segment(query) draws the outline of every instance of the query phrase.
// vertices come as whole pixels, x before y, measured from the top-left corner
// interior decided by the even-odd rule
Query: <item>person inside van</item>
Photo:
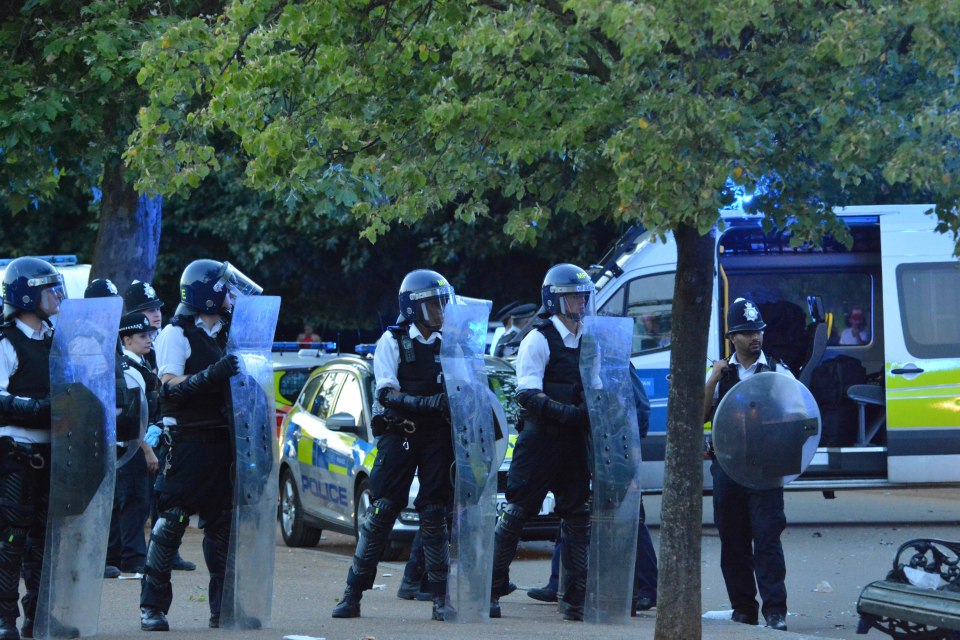
[[[844,345],[865,345],[870,343],[870,331],[866,324],[865,315],[861,308],[854,307],[847,316],[847,322],[848,326],[841,334],[839,344]]]

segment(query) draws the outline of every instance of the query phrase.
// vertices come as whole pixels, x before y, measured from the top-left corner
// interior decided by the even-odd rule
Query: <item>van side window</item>
[[[960,265],[955,262],[917,263],[899,265],[896,271],[901,321],[907,350],[917,358],[929,358],[960,357]]]
[[[672,303],[674,288],[675,272],[669,272],[642,277],[631,280],[614,295],[607,302],[599,311],[600,315],[626,316],[634,319],[634,328],[632,354],[636,355],[642,353],[665,350],[669,349],[672,320]]]

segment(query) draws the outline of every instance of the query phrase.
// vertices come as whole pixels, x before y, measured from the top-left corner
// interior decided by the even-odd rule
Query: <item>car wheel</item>
[[[359,543],[360,534],[360,530],[367,517],[368,511],[372,501],[372,497],[368,481],[365,477],[359,484],[357,488],[355,497],[354,528],[355,538]]]
[[[313,547],[319,542],[322,530],[307,525],[304,521],[304,516],[295,479],[290,469],[285,469],[282,476],[280,494],[280,516],[281,534],[286,545],[290,547]]]

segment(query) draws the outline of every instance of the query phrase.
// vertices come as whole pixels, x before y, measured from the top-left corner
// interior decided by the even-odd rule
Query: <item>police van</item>
[[[850,249],[828,237],[820,246],[790,247],[790,229],[764,231],[760,217],[723,211],[724,230],[716,235],[714,285],[706,367],[729,354],[724,327],[727,307],[739,296],[756,302],[767,324],[763,350],[784,362],[813,391],[823,418],[822,442],[805,474],[786,488],[825,490],[960,482],[960,268],[950,236],[935,232],[936,220],[929,205],[883,205],[836,210],[854,240]],[[678,319],[671,312],[676,266],[676,244],[669,233],[662,241],[653,234],[633,228],[595,271],[598,313],[634,318],[633,361],[642,378],[652,406],[649,436],[644,441],[643,487],[652,493],[662,489],[670,354],[670,328]]]

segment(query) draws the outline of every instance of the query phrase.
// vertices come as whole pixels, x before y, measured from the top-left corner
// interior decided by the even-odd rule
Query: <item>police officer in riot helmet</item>
[[[732,621],[754,625],[758,624],[759,614],[756,598],[758,589],[763,602],[762,609],[768,627],[786,631],[785,617],[787,613],[785,580],[786,568],[780,536],[786,525],[783,488],[755,489],[744,486],[734,481],[714,458],[712,464],[714,517],[721,543],[721,569],[733,610]],[[727,336],[735,351],[729,358],[716,361],[707,376],[704,400],[705,421],[711,419],[721,401],[734,385],[760,372],[769,371],[792,377],[792,373],[784,363],[766,355],[762,352],[764,322],[759,310],[753,302],[744,298],[737,298],[727,311]],[[708,445],[708,457],[713,458],[712,447]]]
[[[0,327],[0,487],[0,606],[0,638],[20,638],[16,623],[18,615],[17,597],[22,568],[25,591],[22,602],[24,615],[23,630],[25,637],[32,637],[44,556],[47,513],[49,501],[51,432],[49,363],[53,329],[50,318],[58,313],[66,294],[62,277],[53,266],[40,258],[24,257],[11,261],[4,274],[3,283],[4,322]]]
[[[373,586],[377,565],[395,521],[406,504],[414,474],[418,476],[420,488],[415,503],[420,519],[420,530],[428,581],[433,600],[433,619],[443,621],[448,563],[447,516],[452,506],[452,488],[450,476],[453,454],[449,413],[440,364],[440,332],[443,322],[445,305],[454,300],[454,289],[439,273],[429,270],[416,270],[405,276],[399,291],[400,324],[389,328],[378,341],[374,357],[377,407],[372,425],[378,440],[378,453],[370,476],[371,506],[363,523],[343,597],[331,614],[336,618],[359,617],[362,592]]]
[[[565,545],[562,551],[565,590],[560,608],[565,620],[582,620],[585,595],[589,536],[589,501],[588,435],[590,427],[579,370],[580,345],[583,318],[593,313],[594,284],[584,270],[572,264],[558,264],[547,271],[541,291],[543,309],[540,320],[521,342],[517,358],[517,399],[522,408],[523,428],[518,438],[508,476],[506,492],[507,504],[496,527],[490,617],[501,617],[499,598],[508,592],[509,571],[525,521],[538,512],[548,491],[552,491],[556,499],[555,511],[561,518]]]
[[[203,545],[204,558],[210,575],[208,593],[210,612],[209,627],[219,627],[221,603],[232,519],[233,446],[228,415],[229,378],[240,372],[239,359],[226,353],[228,321],[234,298],[239,295],[258,295],[262,289],[227,262],[206,259],[193,261],[185,268],[180,281],[180,303],[172,320],[161,332],[155,345],[161,386],[160,402],[163,421],[171,436],[166,467],[155,483],[158,517],[150,536],[140,598],[141,628],[148,631],[165,631],[170,628],[166,617],[172,601],[171,570],[191,515],[198,514],[204,532]]]

